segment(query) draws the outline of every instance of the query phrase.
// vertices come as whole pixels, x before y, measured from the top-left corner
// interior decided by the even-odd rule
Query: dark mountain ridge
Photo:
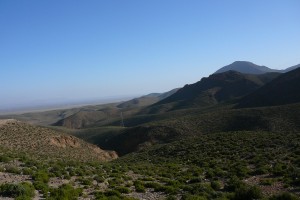
[[[278,73],[270,73],[258,75],[250,74],[243,74],[239,72],[233,71],[227,71],[227,72],[210,75],[210,76],[206,78],[202,78],[200,81],[190,85],[186,85],[180,89],[174,94],[151,106],[152,108],[163,104],[175,104],[174,108],[175,107],[206,106],[213,105],[240,97],[248,94],[254,91],[263,85],[279,75]]]
[[[300,64],[293,66],[288,68],[284,70],[284,72],[288,72],[298,68],[300,67]]]
[[[296,68],[296,69],[281,75],[268,83],[254,92],[248,95],[241,99],[236,107],[238,108],[251,107],[272,106],[288,104],[300,102],[300,68]]]

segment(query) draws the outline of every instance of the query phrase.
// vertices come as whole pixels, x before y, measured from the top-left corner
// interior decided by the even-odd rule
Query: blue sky
[[[294,0],[206,0],[89,0],[0,0],[0,81],[1,87],[0,108],[49,103],[64,101],[71,101],[143,94],[154,92],[164,92],[189,83],[193,83],[212,73],[221,67],[238,60],[245,60],[270,67],[280,69],[292,66],[300,63],[300,0]]]

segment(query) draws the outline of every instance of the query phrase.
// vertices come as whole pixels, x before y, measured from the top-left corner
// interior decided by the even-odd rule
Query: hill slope
[[[97,122],[109,120],[109,119],[114,117],[119,116],[119,112],[117,108],[115,107],[109,107],[97,110],[82,110],[72,115],[60,120],[53,124],[55,126],[63,126],[68,128],[77,129],[86,127],[93,124]]]
[[[231,64],[223,67],[216,71],[215,74],[220,73],[221,73],[232,70],[235,71],[237,71],[246,74],[262,74],[270,72],[280,72],[280,70],[277,70],[271,69],[265,66],[260,66],[250,62],[246,61],[236,61]]]
[[[174,89],[164,93],[153,93],[137,98],[121,103],[112,104],[108,104],[93,108],[84,108],[84,107],[77,112],[71,115],[64,117],[51,125],[58,126],[62,126],[67,128],[76,129],[80,129],[92,126],[100,126],[103,124],[108,124],[112,121],[116,121],[117,120],[119,124],[121,112],[125,117],[131,116],[140,111],[142,107],[148,106],[171,95],[175,93],[179,89]]]
[[[288,72],[296,69],[300,67],[300,64],[293,66],[288,68],[284,70],[284,72]]]
[[[298,132],[300,129],[300,103],[297,104],[285,105],[281,106],[244,109],[231,109],[228,107],[216,107],[209,110],[204,110],[199,108],[186,110],[187,109],[172,111],[162,114],[153,115],[151,118],[133,122],[131,127],[126,128],[116,127],[101,127],[89,129],[73,130],[69,133],[97,145],[101,148],[113,150],[117,151],[120,156],[132,152],[148,148],[159,143],[168,143],[171,141],[180,141],[184,139],[204,134],[233,131],[261,131],[261,130],[273,132]],[[125,124],[131,124],[126,121]]]
[[[27,153],[47,158],[71,159],[82,160],[93,160],[104,161],[111,160],[117,158],[117,154],[113,151],[105,151],[94,145],[85,142],[73,136],[68,135],[60,132],[45,128],[35,126],[24,123],[19,121],[13,120],[0,120],[0,146],[4,148],[19,152]]]
[[[270,73],[259,75],[244,74],[234,71],[230,71],[211,75],[207,78],[202,78],[199,82],[189,85],[187,85],[180,89],[174,94],[159,102],[150,107],[153,107],[165,104],[174,104],[172,108],[178,108],[196,106],[208,106],[213,105],[240,97],[250,93],[254,91],[263,85],[267,82],[278,76],[278,73]]]
[[[252,107],[271,106],[287,104],[300,102],[300,68],[296,69],[281,75],[261,88],[245,97],[241,100],[237,106],[237,108],[248,107]]]
[[[163,93],[153,93],[137,98],[135,98],[133,99],[122,103],[117,106],[119,108],[123,108],[121,109],[128,108],[135,108],[137,107],[148,106],[166,98],[170,96],[178,91],[178,88],[177,88],[170,91]]]

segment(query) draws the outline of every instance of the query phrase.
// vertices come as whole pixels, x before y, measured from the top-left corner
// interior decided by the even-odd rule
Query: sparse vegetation
[[[103,199],[192,199],[239,200],[255,199],[268,200],[297,200],[300,194],[300,126],[300,104],[272,107],[244,109],[232,109],[233,102],[199,108],[192,107],[168,110],[168,105],[161,105],[157,111],[152,113],[147,109],[138,108],[134,107],[134,111],[127,108],[126,112],[133,112],[125,118],[125,122],[129,127],[115,127],[119,119],[113,118],[108,120],[102,119],[94,124],[89,124],[87,128],[80,130],[68,130],[55,127],[60,131],[54,131],[48,128],[38,127],[14,121],[7,125],[1,126],[0,136],[0,167],[5,183],[0,180],[0,195],[20,199],[32,198],[34,189],[45,199],[76,199],[80,198]],[[106,159],[98,159],[96,146],[92,146],[67,134],[61,135],[61,131],[65,131],[111,150],[116,150],[122,157],[110,162],[102,162],[114,157],[113,152],[100,153]]]

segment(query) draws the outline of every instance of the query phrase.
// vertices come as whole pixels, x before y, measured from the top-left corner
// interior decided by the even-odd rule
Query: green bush
[[[208,199],[204,196],[192,195],[185,195],[181,198],[184,200],[206,200]]]
[[[245,185],[245,183],[244,183],[235,176],[233,177],[229,180],[225,186],[225,189],[230,192],[234,192],[236,190],[241,187],[244,187]]]
[[[48,184],[41,181],[34,181],[33,186],[34,184],[35,189],[40,191],[42,194],[46,195],[48,193],[49,189],[49,188]]]
[[[115,190],[109,190],[105,192],[104,195],[109,197],[112,196],[120,197],[121,195],[121,193],[119,191]]]
[[[272,196],[270,199],[271,200],[299,200],[299,198],[289,193],[285,192],[284,193],[277,195]]]
[[[8,163],[11,159],[6,155],[0,155],[0,162]]]
[[[141,184],[143,183],[139,181],[135,181],[134,184],[136,192],[139,192],[144,193],[145,192],[145,188],[143,184]]]
[[[92,185],[92,180],[88,178],[78,178],[77,181],[78,181],[83,185],[88,186]]]
[[[98,175],[94,177],[94,181],[95,180],[99,183],[103,183],[105,180],[106,179],[101,176]]]
[[[126,187],[122,186],[118,186],[120,187],[116,187],[115,190],[120,191],[118,192],[126,194],[130,193],[130,189]]]
[[[13,198],[20,197],[33,197],[34,195],[34,188],[31,184],[27,183],[23,182],[25,183],[17,184],[2,184],[0,187],[0,195],[7,197],[15,197]]]
[[[24,175],[33,175],[33,170],[30,168],[26,167],[25,168],[24,167],[22,171]]]
[[[78,189],[73,188],[70,184],[65,184],[57,188],[52,188],[50,191],[50,195],[49,200],[77,200],[80,195],[82,194],[82,189],[80,188],[76,188]]]
[[[261,199],[262,197],[262,193],[260,189],[259,188],[255,186],[251,187],[244,186],[239,188],[235,191],[235,194],[232,200],[246,200]]]
[[[7,172],[9,173],[20,174],[21,171],[16,167],[15,166],[7,165],[6,167],[5,165],[6,171]]]
[[[261,181],[260,179],[260,184],[263,185],[269,185],[269,186],[273,184],[274,181],[271,179],[262,179]]]
[[[218,181],[212,181],[211,183],[211,187],[215,190],[220,190],[221,188],[221,183]]]
[[[177,193],[177,189],[175,187],[171,186],[163,186],[158,190],[156,191],[161,191],[167,194],[176,194]]]
[[[143,185],[147,188],[152,188],[156,190],[158,190],[162,187],[161,184],[160,184],[156,182],[147,182]]]
[[[41,171],[43,170],[36,172],[33,176],[33,180],[38,181],[45,183],[48,183],[49,179],[49,176],[47,172],[45,171]]]

